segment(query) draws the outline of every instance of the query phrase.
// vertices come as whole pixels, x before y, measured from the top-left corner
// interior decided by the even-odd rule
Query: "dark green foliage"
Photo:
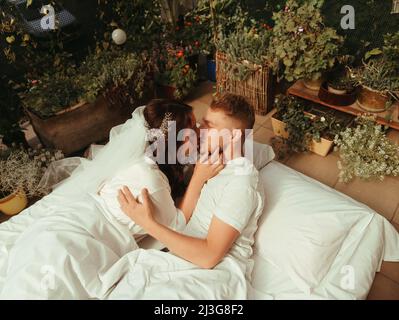
[[[12,88],[3,80],[0,83],[0,137],[2,137],[3,143],[9,146],[14,143],[18,144],[21,143],[26,144],[25,136],[19,124],[19,121],[22,115],[21,104],[19,98]]]

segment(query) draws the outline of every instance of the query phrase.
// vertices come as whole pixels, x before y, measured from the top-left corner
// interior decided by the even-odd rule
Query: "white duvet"
[[[228,257],[213,270],[202,270],[191,263],[169,253],[156,250],[145,250],[138,247],[127,226],[120,224],[117,220],[102,213],[90,196],[74,203],[65,203],[63,199],[50,195],[7,222],[0,225],[1,252],[0,267],[0,299],[187,299],[246,299],[248,289],[243,273],[238,264]],[[59,203],[63,203],[63,209],[59,210]]]
[[[372,217],[363,232],[345,243],[320,284],[314,288],[311,294],[305,294],[285,271],[270,262],[262,253],[259,242],[255,248],[255,264],[251,285],[243,278],[240,266],[227,256],[214,270],[203,270],[180,258],[168,253],[152,249],[148,250],[140,249],[128,229],[113,218],[102,214],[101,210],[89,196],[78,202],[67,202],[61,196],[52,194],[46,197],[19,215],[0,225],[0,299],[196,299],[365,299],[376,273],[380,267],[382,260],[399,261],[399,235],[385,219],[353,201],[353,208],[357,210],[361,207]],[[319,195],[303,193],[304,185],[318,183],[282,165],[273,162],[261,171],[266,186],[274,186],[266,189],[266,200],[285,201],[279,198],[287,187],[308,199]],[[354,289],[342,286],[342,268],[345,264],[356,267],[356,284]],[[332,190],[322,186],[320,192]],[[334,203],[328,203],[334,211]],[[307,204],[298,202],[299,207]],[[272,209],[266,205],[266,211]],[[60,202],[64,206],[59,209]],[[265,219],[260,223],[268,223]]]

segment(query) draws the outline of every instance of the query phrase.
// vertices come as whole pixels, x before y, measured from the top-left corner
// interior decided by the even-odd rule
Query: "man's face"
[[[200,129],[203,139],[203,143],[207,142],[207,149],[209,153],[213,153],[217,149],[222,150],[224,141],[223,140],[225,137],[226,141],[233,136],[233,130],[239,130],[244,131],[245,127],[242,121],[233,118],[225,114],[224,110],[215,110],[208,108],[207,112],[202,121]],[[208,129],[207,133],[204,136],[203,129]],[[206,148],[202,146],[203,150]]]

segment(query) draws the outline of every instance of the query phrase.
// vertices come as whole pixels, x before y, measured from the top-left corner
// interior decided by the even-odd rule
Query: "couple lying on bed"
[[[38,216],[18,236],[9,248],[7,270],[2,278],[0,265],[0,298],[103,298],[109,296],[116,284],[121,282],[122,269],[120,259],[126,252],[140,250],[136,243],[145,235],[149,235],[161,242],[170,252],[153,253],[155,264],[162,264],[154,258],[159,254],[173,256],[181,262],[167,262],[168,272],[186,268],[198,270],[191,274],[192,279],[196,278],[199,270],[218,269],[217,265],[230,277],[235,273],[239,274],[234,294],[228,293],[223,280],[214,296],[192,294],[178,296],[184,298],[246,298],[244,279],[252,267],[250,261],[254,234],[257,228],[257,221],[263,209],[264,197],[258,171],[244,154],[246,130],[254,128],[254,110],[242,97],[228,94],[212,102],[199,128],[191,107],[177,102],[157,100],[135,110],[131,119],[123,125],[113,129],[109,143],[91,160],[84,160],[69,178],[59,184],[43,203]],[[179,162],[183,158],[189,163],[197,146],[199,129],[209,129],[201,131],[200,152],[190,181],[186,190],[182,190],[185,165]],[[56,282],[61,283],[53,293],[47,288],[44,296],[34,289],[36,282],[43,286],[43,266],[50,266]],[[152,293],[150,297],[146,296],[142,288],[139,295],[114,294],[114,298],[172,298],[173,294],[168,293],[165,297]],[[227,132],[231,133],[227,142],[219,136],[216,145],[214,137],[208,132]],[[99,218],[89,217],[96,214],[88,203],[92,203],[101,213]],[[130,254],[129,263],[141,264],[138,255],[133,259]],[[175,125],[177,136],[169,133],[171,122]],[[110,222],[114,227],[111,232],[106,222],[100,224],[100,219]],[[218,281],[209,276],[209,289]],[[103,288],[99,291],[94,284],[99,279]],[[95,263],[99,264],[99,271],[92,270]],[[133,239],[125,240],[128,232]],[[39,274],[42,279],[31,281]],[[222,274],[217,274],[219,281],[223,278]],[[173,281],[173,277],[168,276],[168,281]],[[94,241],[102,243],[89,244]]]

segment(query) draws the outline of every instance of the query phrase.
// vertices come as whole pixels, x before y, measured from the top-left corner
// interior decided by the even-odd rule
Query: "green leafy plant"
[[[111,46],[116,46],[112,41],[111,35],[114,29],[121,28],[127,33],[127,41],[123,46],[126,51],[133,52],[151,51],[158,46],[165,31],[165,26],[161,16],[161,8],[160,1],[156,0],[137,0],[133,1],[119,0],[98,0],[97,9],[97,17],[102,26],[98,28],[96,38],[98,42],[97,47],[98,51],[104,49],[108,50]]]
[[[9,84],[2,80],[0,83],[0,115],[1,113],[0,122],[0,138],[2,139],[2,143],[9,146],[13,143],[22,143],[26,144],[25,136],[22,129],[20,125],[20,121],[22,116],[21,107],[19,98]]]
[[[384,44],[383,49],[376,48],[366,53],[365,59],[362,66],[357,68],[351,69],[351,73],[353,81],[356,84],[368,87],[376,91],[379,91],[384,94],[390,95],[394,99],[398,100],[399,98],[396,92],[399,91],[399,32],[394,34],[386,34],[384,37]]]
[[[243,30],[232,33],[226,37],[222,36],[217,48],[227,56],[227,61],[223,63],[224,73],[228,74],[230,78],[240,81],[245,80],[252,73],[258,70],[260,66],[264,66],[268,60],[267,52],[272,32],[266,29],[262,29],[258,30],[254,28],[249,29],[244,27]]]
[[[323,0],[317,0],[307,1],[300,5],[296,0],[288,0],[285,9],[272,15],[275,23],[272,40],[270,45],[271,65],[278,74],[282,74],[280,78],[284,77],[289,82],[302,78],[306,78],[317,79],[321,77],[323,72],[334,66],[336,56],[343,39],[334,29],[325,27],[320,9],[324,2]]]
[[[352,80],[348,74],[344,73],[336,73],[329,76],[328,85],[338,90],[345,90],[346,92],[350,92],[354,89],[354,85]]]
[[[284,122],[286,126],[286,130],[288,133],[288,137],[285,141],[285,146],[288,152],[303,152],[308,150],[308,147],[311,141],[312,131],[312,121],[310,116],[304,113],[306,107],[303,101],[291,96],[281,96],[276,97],[276,105],[277,113],[273,116],[277,119]]]
[[[285,142],[285,148],[284,152],[303,152],[308,151],[312,141],[320,142],[322,138],[333,140],[335,136],[343,130],[350,124],[351,120],[346,117],[339,117],[332,111],[320,111],[320,107],[291,96],[278,96],[276,105],[277,111],[274,117],[282,121],[286,124],[286,129],[288,133],[288,137]]]
[[[195,51],[206,54],[212,55],[215,53],[217,44],[221,37],[227,36],[231,33],[239,31],[242,27],[251,25],[251,20],[248,13],[243,8],[246,1],[238,0],[199,0],[194,9],[188,12],[185,16],[185,25],[176,27],[178,32],[173,34],[179,45],[186,46],[192,46]]]
[[[80,68],[78,81],[84,89],[84,93],[82,99],[91,103],[95,101],[101,93],[107,99],[110,105],[118,104],[127,105],[131,105],[143,97],[146,85],[150,87],[148,79],[146,77],[150,71],[151,65],[148,61],[145,54],[137,54],[120,51],[101,51],[88,56]]]
[[[383,180],[385,176],[399,176],[399,147],[393,142],[387,138],[385,130],[381,125],[377,125],[372,119],[363,116],[357,119],[358,125],[354,128],[348,128],[335,137],[335,142],[339,149],[341,160],[337,163],[340,170],[339,177],[341,181],[346,183],[357,177],[366,180],[376,179]]]
[[[391,34],[389,33],[384,36],[384,42],[383,51],[385,58],[386,61],[391,65],[393,69],[398,70],[399,70],[399,32],[395,32],[397,33]]]
[[[35,79],[43,74],[43,70],[60,69],[72,62],[76,56],[80,55],[79,51],[87,49],[75,48],[73,56],[66,48],[67,43],[71,38],[70,31],[65,31],[57,27],[57,18],[56,21],[56,30],[48,30],[45,37],[41,38],[30,35],[21,21],[21,15],[16,8],[16,5],[6,0],[0,0],[0,49],[0,62],[7,66],[7,73],[11,73],[16,81],[20,77],[31,79]],[[37,5],[40,9],[40,3],[33,2],[28,0],[25,6]],[[47,2],[57,8],[59,4],[55,0]],[[18,6],[24,6],[24,3],[19,3]],[[18,73],[19,77],[14,76]]]
[[[353,56],[346,55],[337,57],[335,66],[327,73],[327,77],[328,85],[338,90],[344,90],[347,92],[352,92],[356,84],[354,84],[350,74],[350,66],[354,60]]]
[[[394,92],[399,90],[399,77],[393,70],[387,62],[382,58],[372,59],[367,62],[363,62],[363,66],[355,69],[351,69],[351,75],[352,79],[355,84],[365,86],[377,91],[394,95]]]
[[[9,149],[1,150],[0,155],[0,170],[1,174],[0,187],[0,198],[3,198],[18,190],[23,190],[28,197],[44,196],[48,191],[41,187],[39,183],[44,173],[51,162],[62,159],[64,155],[59,151],[52,151],[44,149],[34,150],[33,149],[25,150],[21,148],[13,148]]]
[[[183,50],[177,50],[169,48],[160,56],[156,78],[156,82],[160,85],[172,86],[176,89],[174,95],[176,99],[180,100],[187,96],[196,83],[197,77],[195,70],[191,67],[186,58]]]
[[[209,14],[206,14],[206,10],[201,10],[201,8],[195,7],[194,10],[191,10],[184,15],[184,23],[175,27],[175,30],[169,34],[168,41],[175,44],[177,46],[185,47],[187,52],[192,55],[201,54],[209,55],[215,52],[215,48],[213,36],[211,28],[211,19]]]
[[[30,84],[29,90],[21,95],[24,105],[42,117],[50,117],[58,112],[81,102],[86,102],[93,103],[102,93],[111,103],[115,102],[115,98],[112,94],[118,87],[119,95],[123,98],[122,102],[131,104],[138,99],[142,97],[145,85],[145,80],[150,64],[146,63],[145,57],[133,53],[129,53],[122,51],[101,51],[89,55],[80,67],[76,67],[72,66],[56,72],[45,74],[39,79]]]

